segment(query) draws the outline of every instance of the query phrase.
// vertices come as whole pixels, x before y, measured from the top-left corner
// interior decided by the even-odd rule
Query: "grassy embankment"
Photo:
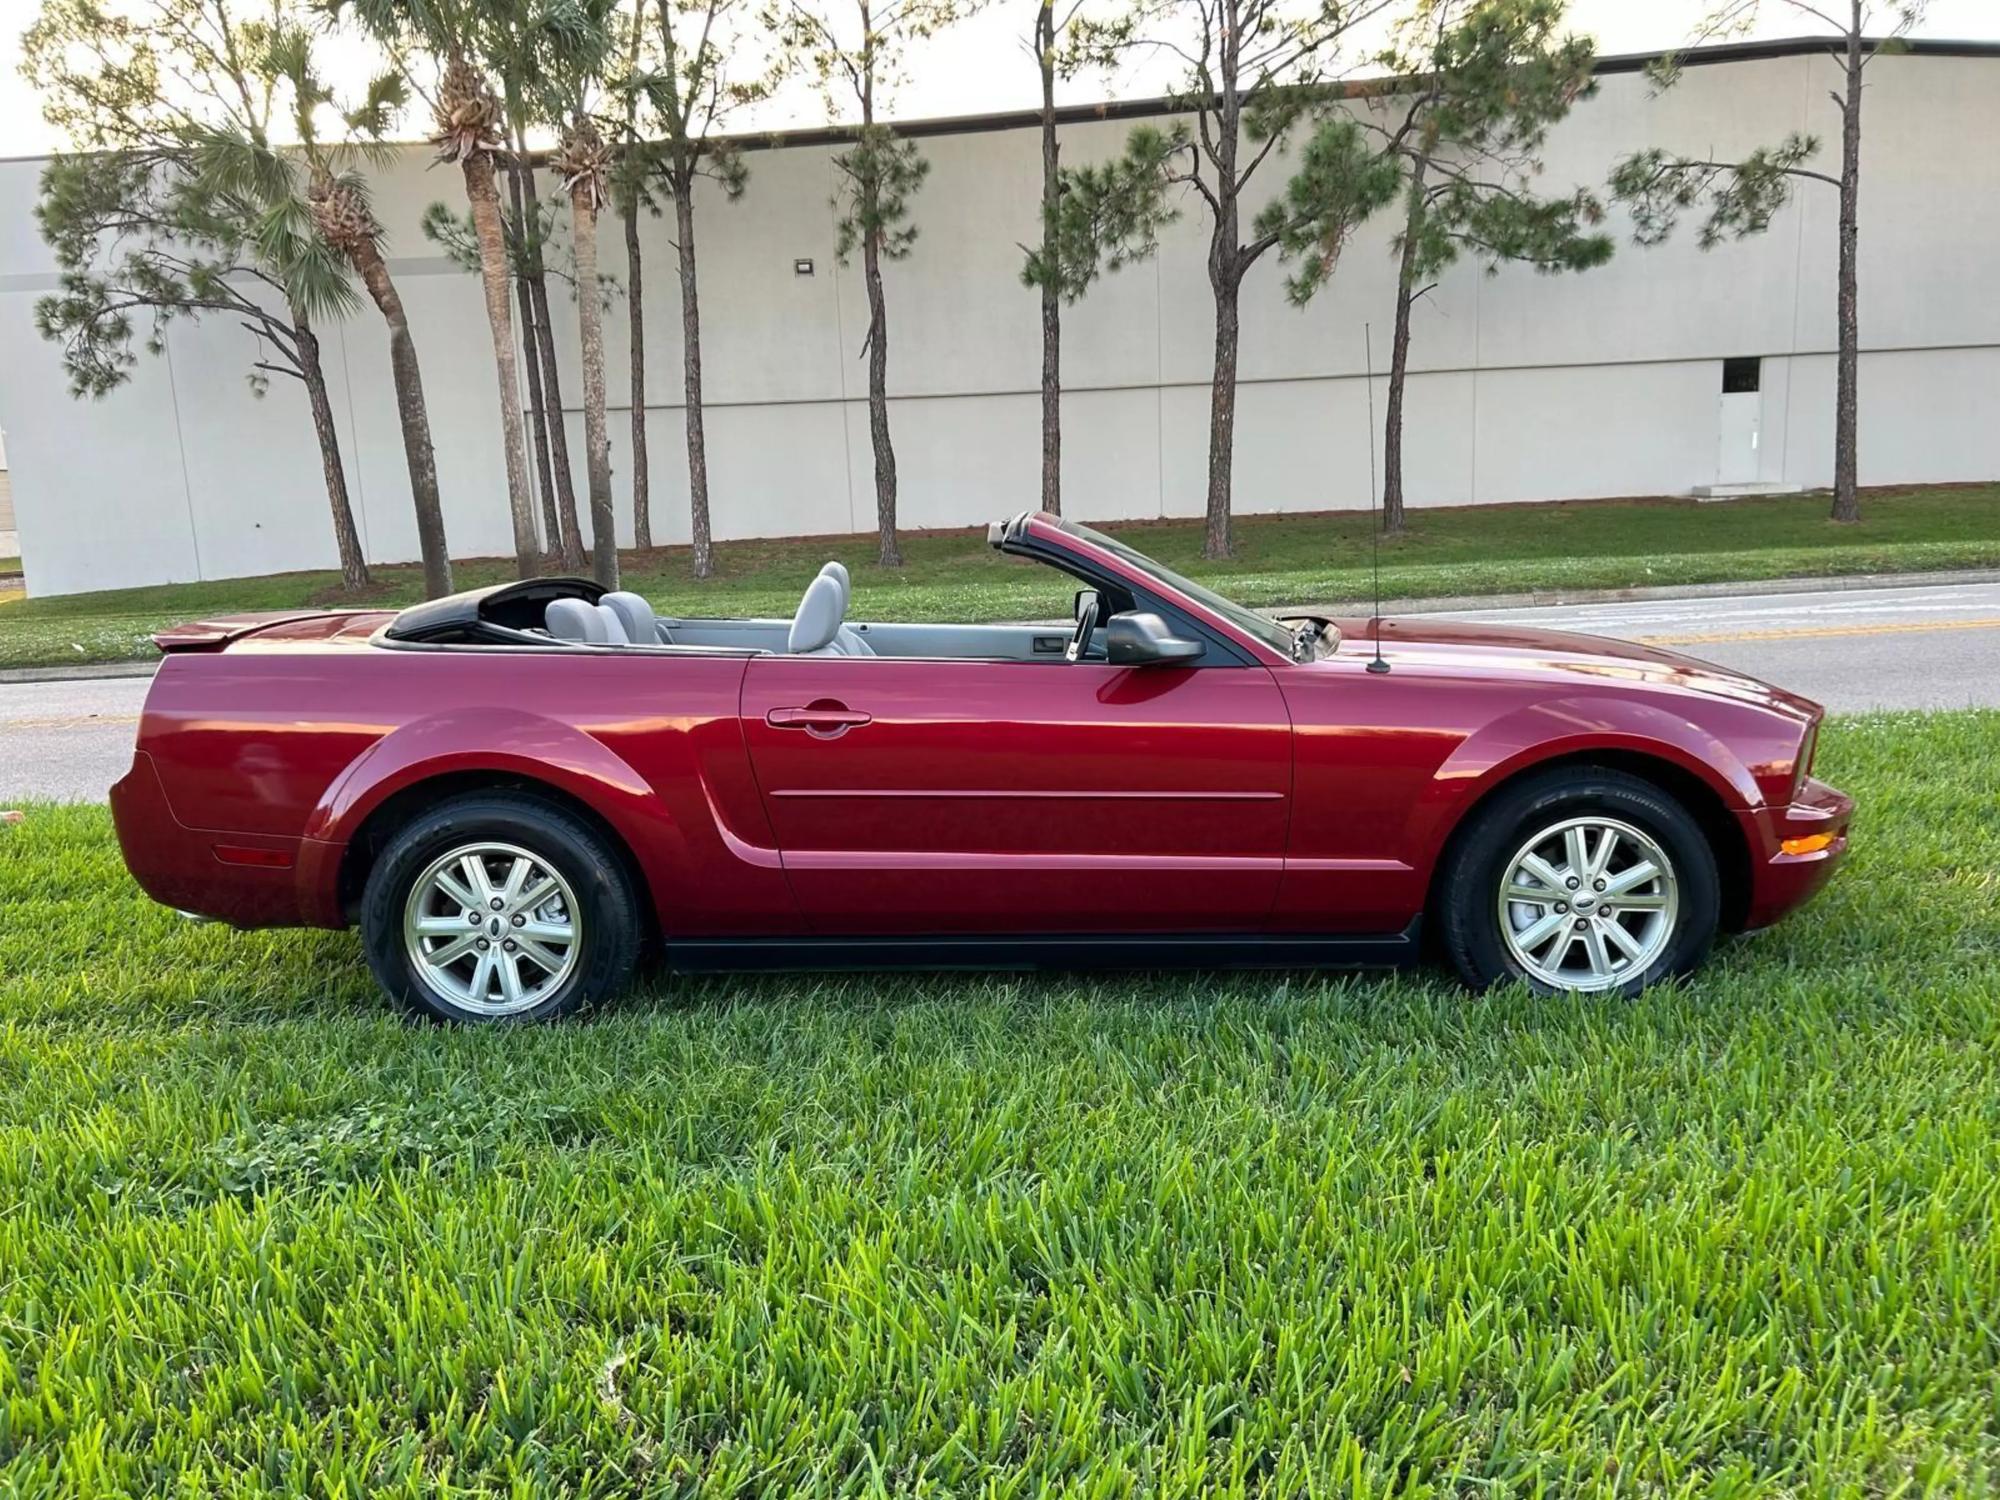
[[[92,1495],[1488,1495],[1857,1496],[1991,1493],[2000,1480],[2000,810],[2000,714],[1836,720],[1825,735],[1821,770],[1861,798],[1852,865],[1816,904],[1767,936],[1726,945],[1698,981],[1627,1003],[1467,996],[1437,974],[653,980],[586,1022],[534,1031],[425,1029],[388,1015],[348,934],[245,934],[181,923],[128,884],[101,809],[33,807],[0,843],[0,1491]]]

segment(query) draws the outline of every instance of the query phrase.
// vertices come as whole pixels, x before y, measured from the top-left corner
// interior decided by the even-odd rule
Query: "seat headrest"
[[[545,625],[556,639],[578,643],[606,643],[609,639],[604,617],[595,606],[576,598],[561,598],[550,601],[545,610]]]
[[[845,565],[837,561],[827,561],[820,571],[820,576],[830,577],[836,580],[840,590],[844,617],[851,603],[851,578]]]
[[[629,591],[615,591],[605,594],[600,602],[600,608],[607,608],[617,616],[623,628],[624,635],[630,644],[653,645],[661,643],[655,615],[650,604],[642,597]]]
[[[787,650],[795,654],[817,651],[834,640],[844,617],[844,601],[838,581],[822,572],[807,588],[796,613],[788,637]]]

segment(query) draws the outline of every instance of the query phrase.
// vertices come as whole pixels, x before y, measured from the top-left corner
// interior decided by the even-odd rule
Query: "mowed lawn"
[[[1823,899],[1767,936],[1728,944],[1696,983],[1627,1003],[1465,995],[1437,974],[650,980],[641,995],[567,1028],[448,1031],[385,1014],[349,934],[242,934],[181,923],[128,885],[99,809],[34,807],[0,842],[0,1492],[28,1495],[1435,1495],[1905,1496],[1991,1493],[2000,1476],[2000,713],[1841,719],[1824,734],[1821,770],[1861,798],[1855,857]]]
[[[1824,495],[1755,498],[1703,505],[1689,500],[1590,501],[1412,511],[1408,533],[1382,547],[1382,587],[1389,598],[2000,566],[2000,484],[1868,492],[1857,526],[1831,524]],[[624,584],[648,596],[665,615],[789,615],[822,562],[837,557],[852,569],[857,619],[979,621],[1067,616],[1071,586],[1047,568],[994,556],[981,529],[908,536],[901,570],[878,568],[873,536],[722,543],[719,578],[696,584],[685,548],[625,556]],[[377,569],[377,585],[359,598],[342,593],[335,573],[308,573],[0,602],[0,667],[151,658],[151,632],[204,613],[357,604],[397,607],[420,597],[421,573],[402,565]],[[1369,594],[1373,521],[1365,511],[1302,516],[1248,516],[1237,519],[1238,556],[1220,564],[1202,560],[1200,522],[1153,522],[1108,526],[1134,546],[1250,605],[1298,605],[1360,601]],[[511,578],[512,561],[474,559],[455,566],[459,588]]]

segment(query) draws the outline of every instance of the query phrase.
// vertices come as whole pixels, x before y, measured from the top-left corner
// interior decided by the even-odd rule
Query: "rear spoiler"
[[[237,640],[275,626],[337,612],[316,609],[233,614],[180,624],[154,634],[152,640],[163,653],[220,652]]]

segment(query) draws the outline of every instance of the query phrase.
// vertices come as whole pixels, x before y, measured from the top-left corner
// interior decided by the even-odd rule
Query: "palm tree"
[[[602,325],[603,292],[599,282],[597,229],[598,213],[606,201],[613,154],[592,116],[591,102],[603,84],[614,48],[614,0],[541,0],[526,55],[537,84],[534,96],[544,119],[562,129],[560,145],[551,162],[569,198],[579,315],[587,480],[592,527],[592,572],[606,587],[617,587],[618,573],[616,522],[611,493]]]
[[[511,271],[495,167],[496,154],[503,149],[501,104],[477,59],[492,36],[503,7],[494,0],[328,0],[334,10],[349,9],[364,29],[398,59],[420,50],[441,63],[433,105],[433,135],[439,160],[460,165],[472,218],[495,366],[507,486],[517,571],[525,579],[539,571],[541,552],[528,473],[524,425],[509,288]]]
[[[590,117],[579,110],[573,117],[554,162],[570,196],[573,244],[577,273],[586,448],[586,470],[592,526],[592,575],[607,588],[618,587],[619,567],[609,466],[601,295],[598,276],[597,215],[606,198],[610,152]]]
[[[319,115],[335,98],[313,69],[312,36],[303,26],[283,26],[272,34],[265,60],[267,71],[286,80],[291,87],[294,126],[309,173],[305,196],[317,235],[351,267],[389,326],[391,367],[415,513],[427,598],[451,593],[452,580],[427,410],[416,352],[404,309],[381,249],[383,233],[367,197],[366,184],[358,173],[335,171],[342,148],[328,149],[319,138]],[[381,142],[393,117],[407,104],[408,90],[401,76],[392,72],[374,78],[361,104],[343,117],[347,130],[369,142]]]
[[[643,266],[639,214],[647,208],[656,213],[647,180],[654,167],[654,154],[640,132],[639,105],[644,86],[640,70],[648,0],[633,0],[624,64],[618,85],[624,109],[623,130],[612,187],[621,218],[626,260],[633,529],[635,547],[643,551],[653,547],[650,519],[650,483],[645,394],[645,331],[643,305]]]
[[[417,353],[402,302],[381,250],[382,230],[371,209],[362,180],[353,173],[336,175],[323,165],[316,165],[308,192],[316,227],[328,244],[345,256],[388,325],[392,376],[416,516],[427,598],[435,598],[452,592],[452,578],[426,403]]]
[[[525,439],[510,299],[510,268],[495,170],[495,154],[501,146],[499,102],[484,74],[458,49],[448,53],[435,104],[435,143],[441,160],[460,164],[480,253],[482,281],[500,399],[505,463],[518,576],[530,578],[539,571],[540,554],[525,456]]]
[[[247,225],[247,238],[264,272],[282,287],[291,325],[289,357],[274,365],[259,364],[259,370],[296,374],[305,388],[320,455],[344,588],[352,593],[373,582],[352,512],[316,324],[343,320],[359,306],[343,265],[314,231],[310,207],[300,192],[293,161],[271,149],[266,138],[224,130],[196,132],[191,164],[199,192],[212,193],[211,210],[230,204],[224,215]]]
[[[542,30],[553,23],[559,35],[568,30],[567,0],[552,0],[554,13],[496,6],[493,50],[503,76],[506,129],[512,155],[509,176],[513,247],[524,325],[524,352],[536,420],[537,462],[542,471],[545,511],[553,518],[547,534],[548,549],[559,556],[564,571],[581,572],[585,566],[564,411],[560,370],[549,309],[547,267],[544,248],[554,216],[540,203],[535,163],[526,140],[541,90],[531,88],[544,69]]]

